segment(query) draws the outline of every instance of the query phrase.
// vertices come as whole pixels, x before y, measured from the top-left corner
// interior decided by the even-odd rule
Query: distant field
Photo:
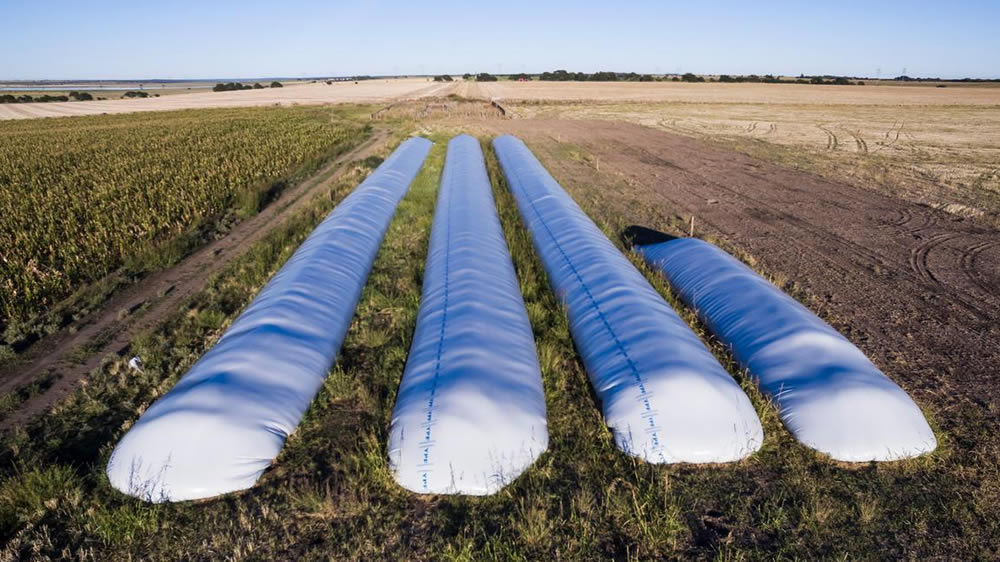
[[[283,109],[239,109],[162,113],[139,116],[113,116],[39,122],[9,122],[0,124],[0,256],[0,272],[4,281],[0,289],[0,327],[10,328],[5,340],[14,340],[23,331],[18,328],[88,281],[94,281],[128,261],[160,260],[159,254],[176,241],[202,237],[222,222],[252,214],[284,187],[283,179],[355,143],[361,130],[356,124],[343,122],[327,108],[287,108]]]
[[[369,80],[356,82],[335,82],[329,85],[323,82],[292,85],[281,88],[224,92],[203,91],[153,98],[123,100],[110,98],[104,101],[31,103],[23,104],[0,104],[0,119],[25,119],[82,115],[109,114],[223,107],[248,107],[274,105],[312,105],[338,103],[356,103],[387,102],[406,98],[445,94],[449,86],[445,84],[434,83],[424,78],[411,79]],[[152,93],[158,93],[153,89],[146,89]]]
[[[153,97],[171,95],[209,92],[217,82],[199,81],[154,83],[136,82],[99,82],[33,83],[22,82],[14,83],[0,83],[0,95],[9,94],[17,96],[28,95],[35,97],[46,95],[54,96],[67,95],[73,91],[90,93],[94,99],[117,100],[122,98],[123,94],[130,91],[142,91]],[[283,86],[292,86],[308,83],[312,81],[292,80],[281,80]],[[251,85],[258,82],[267,87],[272,80],[257,80],[243,81],[244,84]]]
[[[483,96],[511,101],[558,101],[585,100],[594,102],[643,101],[705,103],[831,104],[950,105],[1000,105],[1000,87],[960,87],[936,88],[932,86],[905,88],[890,86],[846,86],[791,84],[649,82],[529,82],[500,81],[476,83]]]
[[[938,88],[934,87],[783,85],[779,84],[587,83],[500,82],[465,85],[471,96],[502,98],[504,106],[518,118],[599,119],[629,122],[712,141],[765,160],[900,196],[909,200],[941,208],[962,217],[981,217],[994,224],[1000,221],[1000,88],[983,86]]]

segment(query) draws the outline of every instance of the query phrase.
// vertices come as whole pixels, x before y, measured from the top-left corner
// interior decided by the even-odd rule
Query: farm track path
[[[347,169],[345,165],[375,153],[390,138],[387,130],[376,128],[371,137],[355,148],[337,157],[312,177],[283,192],[277,199],[254,216],[241,222],[223,237],[208,244],[170,268],[149,275],[112,296],[101,308],[82,320],[80,330],[71,334],[65,329],[36,343],[29,352],[29,360],[0,381],[0,395],[34,381],[51,372],[58,373],[55,382],[45,391],[29,399],[0,421],[0,432],[24,425],[73,391],[110,354],[125,355],[136,337],[162,323],[191,297],[204,288],[209,278],[219,272],[318,195],[324,187],[339,179]],[[83,361],[73,359],[74,350],[110,333],[112,337]],[[123,316],[121,311],[134,311]]]
[[[766,163],[703,141],[660,130],[612,121],[524,120],[496,121],[492,132],[520,134],[568,190],[582,196],[599,190],[624,191],[629,197],[601,198],[627,220],[657,229],[666,217],[695,218],[700,232],[715,235],[755,257],[769,273],[784,275],[805,292],[812,308],[824,314],[886,372],[920,400],[933,402],[945,408],[970,402],[984,408],[996,420],[1000,407],[1000,232],[991,226],[877,192]],[[558,138],[600,160],[600,172],[585,161],[568,158]]]

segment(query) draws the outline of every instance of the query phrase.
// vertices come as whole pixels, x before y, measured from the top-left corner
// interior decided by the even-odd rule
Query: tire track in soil
[[[932,250],[943,244],[962,235],[954,233],[944,233],[934,235],[928,238],[910,250],[909,263],[912,270],[922,278],[929,282],[937,284],[940,283],[937,277],[928,264],[928,256]]]
[[[337,157],[311,178],[284,192],[273,202],[256,215],[239,223],[225,236],[208,244],[172,267],[149,275],[111,297],[104,305],[81,322],[82,326],[74,335],[65,330],[39,341],[29,352],[28,364],[20,365],[15,373],[5,373],[0,385],[0,393],[5,393],[31,382],[52,371],[58,371],[58,378],[47,391],[28,400],[0,421],[0,432],[23,425],[72,392],[83,379],[100,366],[104,358],[112,353],[123,356],[136,336],[155,328],[204,287],[209,278],[246,253],[250,247],[323,192],[322,188],[339,179],[347,170],[348,164],[373,154],[389,140],[389,133],[377,127],[371,137],[355,148]],[[114,335],[82,363],[73,362],[70,358],[73,350],[110,333]],[[121,319],[120,311],[131,311]]]
[[[858,259],[858,263],[871,263],[884,268],[892,269],[896,266],[889,260],[869,250],[864,246],[832,233],[820,227],[816,227],[796,215],[783,211],[778,207],[759,199],[740,192],[729,185],[701,178],[718,189],[728,192],[737,199],[745,199],[761,207],[767,208],[772,217],[769,222],[780,221],[824,241],[826,247],[840,247],[855,255]],[[946,286],[942,286],[928,263],[928,254],[941,245],[962,235],[954,233],[934,234],[924,242],[911,249],[908,262],[913,273],[925,282],[940,285],[939,290],[948,292],[954,301],[965,308],[982,322],[989,322],[989,315],[982,309],[980,304]],[[926,216],[923,225],[906,232],[915,233],[937,223],[933,217]],[[759,174],[745,172],[749,176],[764,180],[768,178]]]
[[[869,152],[867,144],[865,140],[861,137],[860,132],[851,131],[845,128],[841,128],[845,131],[854,139],[857,148],[857,152],[866,154]]]
[[[904,124],[903,122],[894,122],[888,131],[884,135],[884,140],[876,143],[879,147],[872,151],[873,153],[892,146],[899,140]]]
[[[815,125],[827,135],[827,141],[826,150],[833,151],[837,150],[838,144],[838,139],[836,135],[830,130],[826,128],[821,125]]]
[[[910,211],[903,209],[899,211],[905,214],[905,218],[894,225],[900,227],[903,232],[913,234],[929,228],[938,226],[938,221],[934,214],[929,212],[919,213],[919,217]],[[920,221],[919,224],[913,225],[914,221]]]
[[[778,207],[760,199],[750,196],[727,184],[716,182],[707,178],[701,178],[715,187],[728,192],[736,198],[746,199],[759,206],[766,207],[774,217],[807,233],[823,241],[825,246],[831,248],[842,247],[859,258],[858,263],[872,263],[884,268],[894,269],[896,264],[863,246],[832,233],[820,227],[816,227],[794,214],[783,211]],[[937,285],[938,290],[947,292],[955,302],[964,308],[982,322],[988,322],[990,317],[981,304],[947,286],[943,286],[927,262],[930,253],[946,242],[962,237],[962,234],[946,232],[932,235],[924,242],[910,249],[908,261],[912,273],[924,282]],[[918,226],[904,231],[912,235],[928,228],[940,226],[939,221],[929,212],[923,214],[923,222]],[[752,172],[745,172],[745,175],[768,182],[768,176]],[[833,205],[846,211],[846,207]],[[641,146],[632,150],[644,150]]]
[[[984,252],[993,248],[1000,247],[1000,240],[988,240],[970,246],[966,246],[962,253],[960,260],[962,272],[969,278],[969,280],[984,291],[995,294],[1000,293],[1000,286],[995,271],[992,277],[992,282],[988,281],[991,277],[988,273],[984,275],[977,268],[977,262],[980,255]]]

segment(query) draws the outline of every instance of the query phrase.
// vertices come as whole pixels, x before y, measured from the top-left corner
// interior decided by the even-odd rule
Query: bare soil
[[[747,252],[771,275],[791,281],[796,289],[892,377],[924,404],[931,402],[944,409],[964,398],[984,407],[995,420],[1000,397],[996,376],[1000,358],[1000,232],[982,221],[958,216],[880,193],[769,164],[703,141],[641,126],[605,121],[524,120],[494,121],[492,130],[521,136],[586,210],[609,208],[639,225],[676,231],[694,215],[696,233],[720,240],[723,246]]]
[[[22,425],[66,396],[110,354],[126,355],[133,340],[139,335],[158,326],[185,301],[203,288],[210,277],[222,270],[231,261],[240,257],[256,242],[323,191],[323,187],[337,180],[346,169],[344,165],[375,153],[390,138],[386,131],[377,128],[371,138],[355,149],[338,157],[315,176],[287,191],[256,215],[240,223],[223,237],[209,244],[172,267],[150,275],[115,295],[100,309],[81,321],[82,326],[74,333],[64,330],[37,343],[29,350],[26,362],[18,364],[14,372],[0,373],[0,395],[54,373],[57,378],[47,390],[29,399],[0,422],[0,432]],[[81,359],[74,352],[86,345],[94,346],[94,342],[104,342]]]

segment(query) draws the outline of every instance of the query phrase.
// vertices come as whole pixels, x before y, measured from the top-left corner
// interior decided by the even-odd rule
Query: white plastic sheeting
[[[801,442],[841,461],[892,460],[920,455],[936,448],[936,439],[920,410],[908,395],[872,364],[861,351],[824,321],[721,249],[697,239],[683,238],[637,248],[652,266],[662,271],[685,303],[696,310],[709,329],[731,349],[736,359],[759,379],[760,387],[775,400],[784,423]]]
[[[154,403],[119,442],[106,468],[111,484],[120,491],[153,502],[200,499],[251,487],[279,453],[287,436],[294,431],[330,369],[341,346],[377,252],[398,203],[423,163],[432,143],[424,138],[408,139],[310,234],[301,246],[218,341],[168,393]]]
[[[533,335],[512,263],[497,214],[480,145],[475,138],[462,135],[449,142],[429,248],[417,326],[393,412],[388,449],[391,468],[398,483],[413,492],[480,495],[494,493],[525,471],[548,446],[545,401]]]
[[[517,138],[504,135],[494,140],[494,148],[554,289],[567,305],[571,331],[619,449],[651,462],[724,462],[740,459],[759,449],[764,438],[760,422],[748,398],[693,332],[614,245],[602,233]]]

